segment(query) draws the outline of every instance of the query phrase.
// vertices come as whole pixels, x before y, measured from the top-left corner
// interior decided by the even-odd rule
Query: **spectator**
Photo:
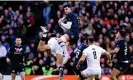
[[[7,52],[6,48],[2,45],[1,40],[0,38],[0,66],[1,64],[0,68],[0,72],[3,74],[6,70],[6,58]]]
[[[45,23],[47,25],[49,22],[50,15],[51,9],[51,4],[50,6],[49,2],[45,2],[46,7],[43,8],[43,16],[45,21],[44,25]]]
[[[44,67],[50,66],[51,68],[55,68],[55,58],[51,56],[48,56],[47,53],[46,53],[39,58],[38,53],[36,50],[36,46],[43,34],[40,30],[39,26],[44,25],[48,28],[50,33],[48,35],[54,34],[58,37],[59,37],[63,34],[62,30],[57,23],[59,18],[63,17],[63,4],[67,3],[68,2],[50,2],[52,1],[46,2],[43,1],[39,2],[35,2],[29,1],[31,2],[25,2],[25,1],[20,3],[18,2],[17,1],[15,6],[10,2],[1,2],[0,9],[0,30],[1,44],[7,49],[14,44],[14,39],[18,36],[22,36],[23,42],[24,45],[27,46],[27,61],[25,66],[29,68],[32,72],[32,67],[36,70],[40,70],[43,72],[40,74],[44,74],[44,72],[39,66],[39,60],[42,65],[42,59],[44,62]],[[122,30],[127,32],[126,38],[129,42],[130,48],[133,49],[133,16],[132,18],[133,10],[133,6],[131,5],[131,1],[119,2],[101,2],[93,1],[95,2],[87,1],[89,2],[85,1],[76,2],[78,1],[73,2],[69,1],[68,3],[73,4],[72,5],[72,10],[76,13],[79,18],[80,22],[80,38],[77,44],[79,45],[82,42],[80,41],[85,42],[81,40],[84,34],[93,35],[100,44],[100,46],[107,50],[112,50],[116,44],[115,43],[115,34],[118,30],[122,29]],[[111,68],[107,67],[105,62],[103,61],[107,59],[104,56],[100,59],[104,60],[101,62],[102,70],[102,74],[110,74]],[[71,69],[69,69],[73,63],[73,60],[70,60],[70,64],[68,64],[66,68],[65,66],[64,74],[74,74]],[[73,50],[78,46],[74,45],[73,48],[68,48],[68,51],[70,55],[74,58]],[[114,60],[113,58],[114,66],[117,62],[117,58],[116,60],[115,55],[113,55]],[[132,65],[130,65],[131,69],[130,68],[130,73],[132,73]],[[133,50],[130,50],[131,54],[133,54]],[[44,22],[43,20],[44,17]],[[8,72],[10,75],[9,71]]]

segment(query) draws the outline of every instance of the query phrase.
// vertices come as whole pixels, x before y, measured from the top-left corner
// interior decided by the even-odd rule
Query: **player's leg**
[[[60,39],[58,41],[59,43],[63,41],[64,42],[66,43],[67,42],[71,43],[69,45],[71,45],[76,44],[79,38],[79,36],[78,35],[73,33],[74,32],[65,32],[67,33],[60,37]],[[68,46],[68,45],[67,43],[66,46]]]
[[[37,49],[38,51],[43,52],[44,52],[48,50],[50,48],[46,46],[47,40],[48,42],[47,35],[47,30],[43,27],[41,25],[41,28],[43,32],[44,33],[42,38],[39,43]]]
[[[63,59],[63,64],[67,64],[66,63],[70,58],[70,57],[67,50],[66,43],[62,41],[62,42],[59,43],[59,44],[63,51],[63,56],[64,54]]]
[[[63,42],[61,41],[65,42],[69,42],[70,38],[68,34],[65,34],[59,38],[59,42]]]
[[[56,54],[56,60],[57,58],[56,64],[58,68],[62,66],[63,62],[62,59],[63,61],[63,55],[60,54]]]
[[[11,80],[15,80],[16,76],[16,73],[11,73]]]
[[[63,76],[63,69],[64,71],[63,66],[63,51],[61,47],[58,43],[59,42],[55,41],[56,44],[55,45],[56,47],[55,48],[56,52],[55,50],[56,54],[57,63],[57,67],[59,70],[59,74],[60,80],[62,80]]]
[[[0,80],[3,80],[3,76],[0,72]]]
[[[76,68],[76,66],[78,62],[78,60],[75,60],[73,66],[73,71],[75,74],[76,76],[77,74],[77,78],[80,79],[81,74],[80,70]]]
[[[80,75],[79,73],[80,77],[79,80],[93,80],[93,77],[95,76],[91,75],[87,76],[88,72],[86,75],[85,72],[82,71]],[[96,80],[96,79],[95,78],[95,80]]]
[[[24,72],[20,72],[21,80],[25,80],[25,72],[23,71]]]
[[[95,77],[95,80],[98,80],[100,78],[101,72],[100,71],[96,72],[93,71],[89,69],[86,69],[81,72],[81,77],[83,77],[79,80],[93,80],[94,77]],[[99,75],[98,76],[94,76],[95,75]],[[100,76],[99,74],[100,72]]]
[[[111,75],[111,80],[119,80],[119,76],[126,71],[127,71],[127,70],[129,67],[130,63],[122,63],[120,62],[115,65]]]
[[[111,74],[111,80],[119,80],[117,78],[121,73],[121,71],[115,68],[113,68],[113,70]]]
[[[0,80],[3,80],[3,76],[1,72],[2,72],[2,68],[0,65],[0,75]],[[1,61],[0,60],[0,64],[1,65],[2,65]]]
[[[119,63],[121,68],[121,70],[119,69],[121,72],[122,73],[116,76],[117,78],[117,80],[120,80],[120,75],[127,71],[129,67],[130,63]]]
[[[19,71],[17,69],[18,65],[16,64],[12,64],[11,67],[11,80],[15,80],[17,71]]]
[[[94,76],[91,76],[85,79],[86,80],[93,80]],[[97,80],[96,78],[95,80]]]
[[[46,52],[50,50],[50,47],[47,45],[46,45],[44,41],[40,40],[37,50],[40,52]]]
[[[94,79],[96,80],[100,80],[101,74],[101,70],[96,70],[98,71],[93,71],[94,73],[93,72],[94,76]]]
[[[121,75],[120,73],[117,77],[117,80],[120,80],[120,75]]]
[[[59,70],[59,74],[60,80],[62,80],[63,76],[63,64],[62,66],[63,62],[62,59],[63,61],[63,55],[57,54],[56,55],[56,59],[57,59],[56,63],[57,67]]]
[[[79,80],[83,80],[87,78],[85,74],[86,73],[82,71],[79,75]]]
[[[24,65],[22,63],[20,66],[19,64],[19,69],[18,69],[20,73],[21,80],[25,80],[25,76]]]

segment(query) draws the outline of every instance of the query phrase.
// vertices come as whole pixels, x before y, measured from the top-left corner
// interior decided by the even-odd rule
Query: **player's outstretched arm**
[[[76,66],[78,70],[80,66],[80,64],[81,64],[85,61],[86,57],[86,55],[82,55],[82,56],[79,61],[77,65]]]
[[[119,49],[119,48],[116,47],[115,49],[110,51],[109,53],[111,54],[118,53]]]
[[[107,63],[111,68],[112,66],[112,61],[111,56],[109,52],[105,51],[104,54],[106,55],[108,59]]]
[[[109,52],[111,54],[118,53],[119,50],[121,45],[120,41],[117,41],[115,49]]]

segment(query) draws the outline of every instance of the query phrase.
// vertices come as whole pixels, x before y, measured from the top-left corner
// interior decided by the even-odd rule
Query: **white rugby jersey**
[[[83,55],[88,56],[86,57],[87,63],[87,67],[88,69],[97,70],[101,70],[100,63],[100,58],[103,53],[105,53],[106,50],[105,50],[99,46],[93,45],[91,45],[83,51]]]

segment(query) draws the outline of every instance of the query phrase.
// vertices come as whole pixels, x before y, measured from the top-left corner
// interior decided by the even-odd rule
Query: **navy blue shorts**
[[[122,72],[123,72],[129,68],[130,63],[125,63],[119,62],[113,67],[116,69]]]
[[[76,44],[77,44],[78,38],[79,40],[79,35],[69,31],[65,33],[69,36],[70,40],[71,41],[69,41],[71,45]]]
[[[20,74],[20,72],[24,72],[24,65],[22,64],[16,64],[18,65],[14,64],[13,66],[12,64],[12,67],[11,73],[13,73],[17,74],[18,71]]]

